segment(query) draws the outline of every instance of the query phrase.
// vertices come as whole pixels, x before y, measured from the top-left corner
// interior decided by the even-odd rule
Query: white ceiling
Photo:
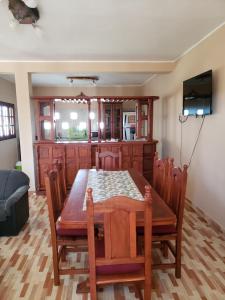
[[[99,0],[95,1],[79,0],[56,1],[52,0],[39,0],[40,19],[38,23],[43,32],[42,39],[36,35],[31,25],[20,25],[14,30],[9,27],[9,22],[12,16],[8,9],[8,0],[1,0],[0,5],[0,60],[140,60],[173,60],[225,21],[225,0],[119,0]]]
[[[42,37],[38,36],[31,25],[18,25],[14,30],[10,28],[9,23],[12,16],[8,8],[8,0],[0,0],[0,60],[15,60],[19,61],[28,60],[57,60],[82,60],[103,61],[107,60],[116,61],[161,61],[174,60],[219,26],[225,22],[225,0],[219,0],[102,0],[92,1],[82,0],[52,1],[38,0],[39,4],[40,18],[38,24],[43,33]],[[91,74],[93,73],[78,74],[75,70],[74,74],[32,74],[32,81],[34,86],[70,86],[65,76],[96,75],[101,77],[96,86],[140,85],[153,75],[149,73],[121,74],[117,73]],[[14,75],[2,75],[1,77],[7,80],[14,81]],[[87,82],[76,82],[77,86],[92,85]]]

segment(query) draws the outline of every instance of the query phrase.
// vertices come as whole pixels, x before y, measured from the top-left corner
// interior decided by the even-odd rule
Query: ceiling
[[[38,0],[40,15],[38,25],[42,32],[42,36],[37,34],[31,25],[19,25],[14,29],[10,28],[9,24],[12,17],[11,13],[8,9],[8,0],[0,0],[0,60],[33,61],[142,61],[172,61],[176,59],[219,26],[225,22],[225,0],[219,0],[139,0],[100,0],[96,1],[78,0],[57,1],[53,0]],[[148,73],[84,73],[77,73],[75,69],[73,74],[32,74],[32,82],[34,86],[70,86],[66,76],[86,76],[97,75],[100,79],[96,86],[106,86],[141,85],[154,74]],[[91,82],[75,82],[75,86],[91,86]],[[14,81],[14,75],[0,75],[7,80]]]
[[[94,86],[92,82],[87,80],[74,80],[73,84],[65,77],[69,76],[98,76],[100,80],[96,81],[96,87],[120,86],[136,86],[143,85],[145,81],[149,79],[154,74],[148,73],[136,73],[134,74],[128,73],[77,73],[48,73],[47,74],[41,73],[32,74],[32,86],[53,87],[72,87],[70,86],[79,87]],[[13,74],[0,74],[0,78],[7,80],[11,82],[15,82],[15,78]]]
[[[43,33],[42,39],[36,35],[31,25],[19,25],[14,30],[9,27],[9,22],[12,16],[8,8],[8,0],[1,0],[0,5],[0,60],[105,60],[120,61],[173,60],[225,21],[225,0],[219,0],[147,0],[100,0],[96,1],[78,0],[57,1],[53,0],[39,0],[40,19],[38,23]]]

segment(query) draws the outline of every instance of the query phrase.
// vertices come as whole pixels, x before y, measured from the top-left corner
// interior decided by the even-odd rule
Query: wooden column
[[[153,133],[153,99],[148,99],[148,121],[147,119],[148,123],[148,137],[147,135],[148,141],[152,141]]]
[[[88,103],[88,141],[90,144],[91,140],[91,122],[90,115],[91,109],[91,105],[90,98],[87,103]]]
[[[102,100],[98,99],[98,141],[100,144],[101,140],[101,130],[100,126],[101,120],[101,101]]]

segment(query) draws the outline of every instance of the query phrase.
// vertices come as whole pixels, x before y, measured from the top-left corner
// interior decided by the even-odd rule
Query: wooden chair
[[[57,160],[53,163],[53,170],[57,171],[58,174],[57,179],[58,189],[61,196],[61,209],[62,209],[67,199],[67,195],[66,180],[64,167],[61,161]]]
[[[179,168],[175,168],[171,165],[169,169],[168,178],[168,194],[167,203],[177,216],[177,220],[176,225],[172,226],[154,226],[152,230],[153,234],[152,240],[162,243],[164,252],[164,256],[168,256],[168,250],[169,248],[175,258],[175,263],[159,264],[154,264],[153,267],[156,268],[175,268],[175,274],[177,278],[181,278],[181,252],[182,232],[182,228],[184,209],[187,178],[187,165],[184,165],[183,170]],[[173,239],[175,242],[175,248],[171,242]]]
[[[151,253],[152,207],[151,190],[150,186],[146,186],[145,201],[139,201],[123,196],[119,196],[113,197],[101,202],[93,203],[92,192],[91,187],[87,191],[87,205],[88,227],[88,244],[89,254],[90,276],[89,280],[91,299],[93,300],[97,299],[96,286],[102,285],[124,283],[135,283],[137,294],[141,300],[142,296],[140,289],[140,284],[144,282],[144,300],[151,300]],[[144,227],[146,233],[144,243],[144,255],[139,254],[137,250],[136,217],[136,212],[144,212],[145,216],[145,223]],[[104,220],[104,239],[96,242],[94,233],[95,217],[99,213],[103,214]]]
[[[172,166],[173,168],[173,163],[174,159],[173,158],[159,159],[158,157],[158,153],[156,152],[154,157],[153,168],[153,187],[164,201],[167,201],[168,197],[168,178],[169,168],[170,170]]]
[[[122,168],[122,154],[120,150],[119,153],[115,153],[108,151],[102,152],[100,153],[97,149],[96,154],[96,168],[97,170],[101,169],[109,171],[117,170],[121,170]]]
[[[51,235],[52,249],[53,259],[54,281],[54,285],[60,285],[60,280],[58,276],[68,274],[84,274],[88,273],[88,269],[77,269],[73,268],[61,269],[60,266],[60,260],[66,259],[66,254],[69,250],[73,252],[76,251],[82,252],[83,251],[87,251],[87,230],[83,230],[61,229],[57,221],[61,211],[60,200],[61,195],[58,188],[58,171],[53,170],[46,174],[45,173],[45,178],[46,192],[48,207],[50,225]]]

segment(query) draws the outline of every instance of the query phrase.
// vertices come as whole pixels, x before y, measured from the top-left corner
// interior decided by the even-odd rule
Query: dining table
[[[58,227],[65,229],[87,229],[86,193],[87,188],[91,187],[93,190],[93,198],[94,202],[103,200],[117,195],[123,195],[131,197],[138,200],[144,200],[145,190],[145,186],[150,185],[148,181],[140,173],[133,169],[131,169],[124,171],[107,171],[92,169],[80,169],[76,176],[67,200],[58,220]],[[152,205],[152,226],[169,225],[176,224],[176,216],[154,189],[151,187]],[[76,293],[78,294],[89,293],[88,279],[85,280],[78,283]],[[144,226],[144,213],[139,212],[136,219],[138,228]],[[95,221],[95,223],[103,223],[103,218],[101,214]]]
[[[105,171],[93,169],[80,169],[77,173],[67,200],[63,209],[62,210],[61,215],[58,221],[58,226],[63,229],[87,229],[86,196],[87,187],[93,187],[93,198],[95,199],[95,194],[94,192],[100,190],[98,197],[108,198],[107,195],[112,195],[109,193],[113,192],[119,195],[125,195],[130,196],[129,191],[133,189],[131,195],[134,195],[133,198],[138,197],[143,199],[145,194],[145,186],[150,185],[143,175],[133,169],[130,169],[126,171]],[[151,188],[152,202],[152,226],[171,225],[176,224],[176,216],[173,211],[169,208],[165,202],[153,188]],[[144,214],[140,212],[137,216],[137,226],[144,226]],[[95,221],[100,223],[103,222],[102,218],[101,216]],[[106,178],[109,182],[105,181]]]

